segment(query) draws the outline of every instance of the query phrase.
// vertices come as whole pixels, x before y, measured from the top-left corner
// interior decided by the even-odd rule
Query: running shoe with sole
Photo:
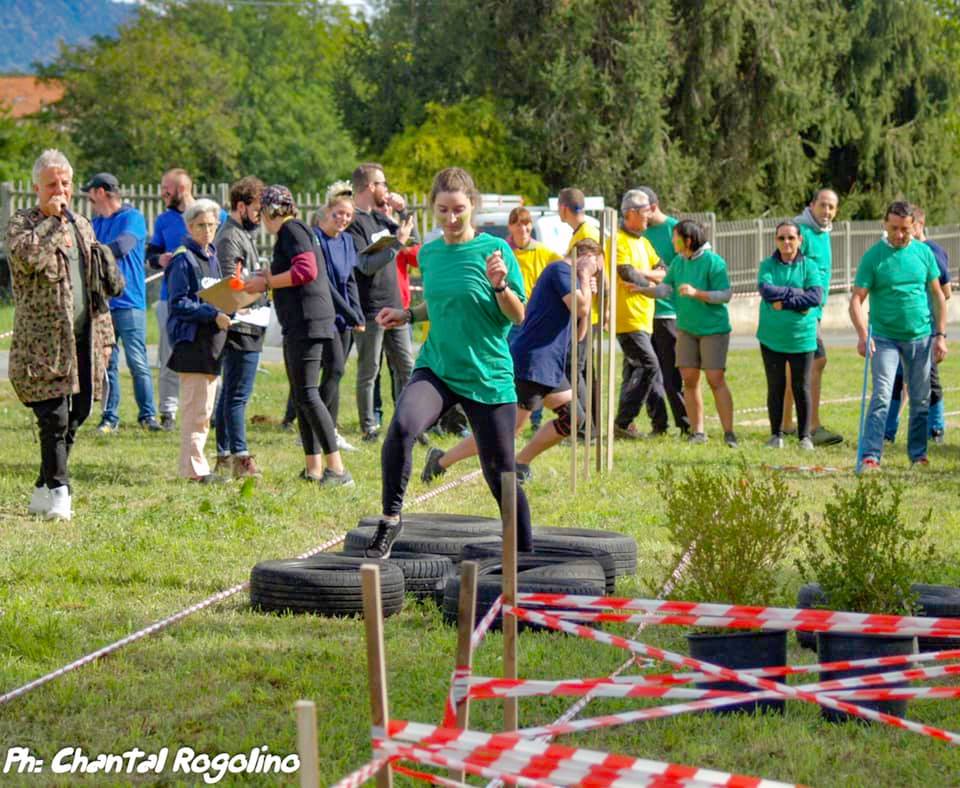
[[[373,538],[364,551],[364,557],[378,559],[386,559],[390,557],[392,546],[402,531],[402,521],[393,522],[381,519],[377,525],[377,529]]]
[[[765,444],[765,448],[778,449],[784,449],[784,439],[782,434],[778,433],[771,436],[769,440]]]
[[[815,446],[825,446],[836,445],[842,443],[843,439],[842,435],[835,433],[821,426],[815,430],[811,436],[812,441]]]
[[[440,465],[440,459],[444,456],[444,452],[438,448],[430,448],[427,454],[425,464],[421,476],[421,481],[425,483],[429,483],[434,479],[443,475],[446,469]]]

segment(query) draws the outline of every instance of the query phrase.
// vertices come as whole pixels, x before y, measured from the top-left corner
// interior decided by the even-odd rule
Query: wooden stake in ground
[[[460,589],[458,607],[458,631],[455,670],[472,671],[472,662],[473,650],[471,644],[476,612],[478,563],[471,561],[463,561],[460,566]],[[465,731],[469,724],[469,696],[456,706],[456,727]],[[454,769],[449,772],[452,779],[463,782],[466,774],[461,770]]]
[[[575,247],[571,253],[571,289],[570,312],[571,335],[570,362],[571,393],[570,414],[571,467],[570,484],[571,492],[576,493],[577,483],[577,455],[579,383],[578,334],[578,308],[577,287],[578,283],[577,268],[577,252]]]
[[[602,473],[605,459],[604,442],[605,409],[602,395],[604,376],[603,329],[603,320],[607,306],[607,300],[605,270],[602,263],[597,272],[598,323],[593,339],[597,361],[596,390],[596,417],[597,438],[595,466],[598,474]],[[609,239],[606,223],[605,211],[601,216],[600,243],[604,261],[606,258],[606,250]]]
[[[614,420],[615,416],[614,399],[616,388],[616,298],[613,290],[617,285],[616,254],[617,213],[614,209],[606,208],[603,215],[609,219],[610,233],[609,247],[610,251],[607,280],[611,290],[608,300],[609,304],[609,312],[608,329],[609,333],[608,368],[607,417],[607,472],[612,471],[614,467]]]
[[[372,726],[383,731],[383,736],[387,737],[387,728],[389,721],[389,714],[381,597],[380,570],[376,564],[363,564],[360,569],[362,590],[367,652],[368,685],[370,700]],[[388,763],[376,774],[377,788],[392,788],[392,768]]]
[[[295,703],[295,709],[297,724],[297,746],[300,763],[299,775],[301,788],[319,788],[319,781],[318,750],[316,716],[316,707],[312,701],[300,700]]]
[[[503,584],[502,591],[504,607],[515,605],[517,586],[517,501],[516,476],[515,472],[505,472],[501,474],[502,493],[501,508],[503,532]],[[504,679],[517,679],[517,618],[504,612],[502,618],[504,655],[503,660]],[[504,731],[514,731],[518,729],[518,698],[505,698],[504,703]]]

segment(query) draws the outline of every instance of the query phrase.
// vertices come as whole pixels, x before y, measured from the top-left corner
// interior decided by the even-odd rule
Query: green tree
[[[9,107],[0,103],[0,181],[29,181],[32,176],[32,166],[40,152],[46,148],[59,148],[70,158],[75,154],[68,138],[45,122],[43,117],[14,118]]]
[[[436,172],[445,167],[454,165],[464,167],[478,178],[478,188],[483,192],[519,193],[534,203],[545,201],[548,190],[539,175],[519,167],[513,157],[508,130],[497,112],[496,104],[488,98],[468,99],[449,108],[428,102],[425,108],[427,118],[421,125],[409,128],[392,138],[382,157],[382,162],[388,173],[393,187],[404,192],[428,192]]]

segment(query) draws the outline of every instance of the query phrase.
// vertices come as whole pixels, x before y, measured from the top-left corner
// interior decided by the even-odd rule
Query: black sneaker
[[[370,430],[363,433],[362,437],[362,441],[370,443],[379,440],[379,432],[376,430]]]
[[[433,479],[443,475],[446,470],[438,463],[445,453],[440,448],[431,448],[428,452],[426,459],[425,465],[421,474],[421,481],[425,483],[430,483]]]
[[[364,551],[365,558],[381,559],[385,559],[389,558],[393,544],[402,531],[402,520],[395,523],[381,519],[378,523],[376,532],[373,538]]]
[[[140,421],[139,425],[150,432],[158,432],[163,430],[163,428],[153,416]]]
[[[175,430],[175,417],[171,414],[161,414],[160,425],[162,430],[166,432],[171,432]]]
[[[301,470],[298,478],[301,480],[314,483],[323,483],[323,476],[317,476],[308,472],[306,469]]]
[[[349,471],[345,470],[340,475],[329,468],[325,468],[322,477],[319,481],[319,484],[326,487],[331,487],[338,486],[351,487],[355,486],[355,482]]]
[[[727,446],[731,448],[738,448],[738,442],[737,437],[734,432],[730,431],[724,433],[724,441]]]
[[[519,484],[524,484],[532,479],[532,470],[531,465],[517,462],[515,465],[515,470],[517,478]]]

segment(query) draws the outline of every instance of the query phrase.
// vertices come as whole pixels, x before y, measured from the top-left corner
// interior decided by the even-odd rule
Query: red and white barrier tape
[[[824,696],[806,692],[801,689],[691,658],[588,627],[567,622],[553,615],[505,605],[504,613],[514,615],[523,620],[539,624],[587,639],[624,649],[668,663],[693,668],[727,681],[737,681],[759,690],[770,690],[785,698],[802,700],[856,716],[888,724],[899,728],[954,744],[960,744],[960,736],[949,731],[903,719]],[[548,733],[569,732],[552,730],[548,727],[537,733],[527,731],[527,735],[542,735]],[[710,701],[696,701],[693,703],[710,703]]]
[[[0,706],[77,669],[118,651],[122,648],[163,630],[202,610],[212,606],[246,590],[250,583],[246,581],[219,592],[166,618],[160,620],[127,636],[23,685],[0,695]],[[414,499],[410,504],[416,505],[430,499],[443,492],[470,481],[479,476],[481,471],[474,471]],[[296,557],[299,559],[308,558],[339,544],[344,540],[345,535],[340,535]]]
[[[336,783],[332,788],[358,788],[371,778],[385,766],[390,762],[391,758],[386,756],[384,757],[375,757],[374,759],[343,778]]]
[[[472,674],[467,666],[457,666],[453,674],[444,711],[443,722],[444,726],[449,727],[456,725],[456,710],[460,700],[454,695],[459,681],[467,678]],[[471,635],[470,649],[471,655],[480,644],[502,607],[503,598],[500,594]]]
[[[900,631],[909,634],[936,633],[940,635],[960,635],[960,619],[879,614],[867,614],[819,609],[799,609],[745,606],[634,598],[601,597],[540,593],[517,593],[517,603],[553,607],[609,608],[619,610],[634,610],[661,616],[660,623],[672,623],[671,618],[682,618],[687,626],[692,617],[709,617],[750,620],[750,627],[764,626],[777,629],[803,629],[807,631],[834,631],[837,626],[863,626],[882,634],[895,634]]]
[[[418,758],[429,753],[428,763],[465,769],[477,774],[471,767],[498,771],[480,775],[504,779],[519,785],[592,785],[633,784],[655,778],[683,784],[697,784],[767,788],[787,785],[778,782],[702,768],[666,763],[590,750],[528,740],[516,734],[492,734],[456,729],[447,729],[411,722],[391,721],[389,728],[391,739],[377,739],[377,747],[390,754],[399,754],[403,747],[398,742],[408,742],[419,751]],[[445,758],[458,759],[461,763],[439,762],[433,758],[437,755]]]

